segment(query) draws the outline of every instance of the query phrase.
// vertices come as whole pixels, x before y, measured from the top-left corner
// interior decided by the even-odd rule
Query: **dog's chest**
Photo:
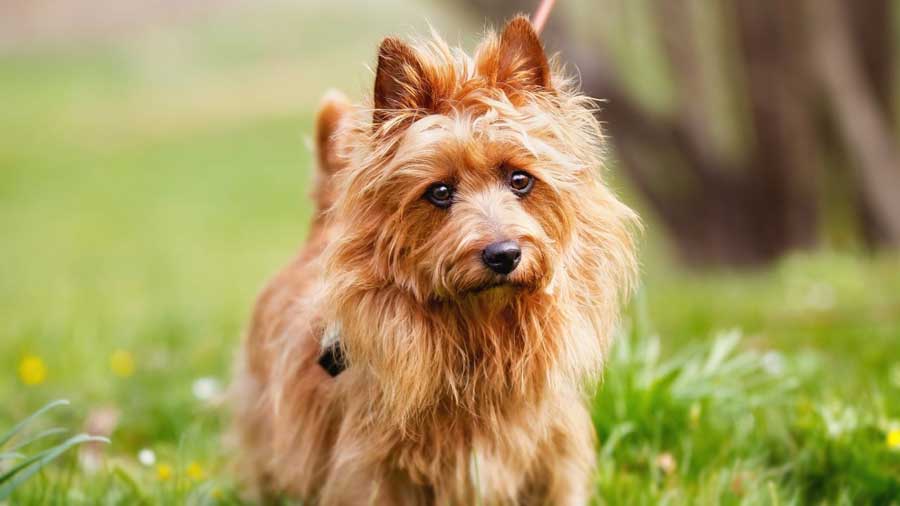
[[[530,470],[535,467],[542,439],[541,435],[542,417],[538,415],[529,423],[506,423],[501,434],[478,434],[471,437],[455,435],[444,429],[430,435],[431,444],[421,441],[417,444],[397,447],[397,465],[409,476],[412,483],[427,487],[435,498],[435,504],[514,504],[523,492]]]

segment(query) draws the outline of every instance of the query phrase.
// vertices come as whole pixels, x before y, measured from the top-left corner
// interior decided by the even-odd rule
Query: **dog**
[[[313,197],[317,206],[306,244],[298,256],[265,287],[257,302],[233,387],[240,476],[263,498],[283,494],[321,505],[585,505],[589,501],[595,460],[595,436],[586,398],[597,380],[622,307],[636,279],[635,237],[640,220],[602,181],[604,141],[593,100],[582,95],[554,58],[549,58],[528,18],[520,15],[508,22],[499,34],[489,31],[472,56],[449,46],[437,35],[411,44],[390,36],[380,44],[371,104],[353,107],[337,92],[326,95],[316,121],[317,172]]]

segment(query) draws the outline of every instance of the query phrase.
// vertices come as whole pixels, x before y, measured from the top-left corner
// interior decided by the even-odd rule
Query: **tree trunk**
[[[891,120],[891,61],[890,40],[881,30],[890,29],[889,10],[879,0],[860,2],[857,18],[873,24],[865,27],[858,26],[863,23],[857,20],[856,39],[846,21],[850,17],[839,0],[807,0],[807,9],[811,20],[820,27],[813,38],[815,57],[827,97],[848,150],[855,161],[857,179],[863,204],[862,216],[872,241],[900,248],[900,157]],[[875,16],[884,16],[888,22],[874,20]]]

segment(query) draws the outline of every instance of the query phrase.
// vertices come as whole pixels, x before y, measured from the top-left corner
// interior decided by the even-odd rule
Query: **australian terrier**
[[[633,230],[639,225],[635,214],[618,200],[601,179],[604,144],[593,101],[582,95],[546,53],[528,18],[512,18],[499,35],[489,32],[472,57],[434,37],[414,45],[389,37],[380,44],[372,104],[355,108],[336,92],[325,97],[317,121],[318,172],[314,195],[317,207],[307,243],[297,258],[274,278],[259,297],[233,389],[242,474],[260,494],[285,494],[321,505],[587,505],[595,456],[593,427],[585,396],[598,375],[622,304],[636,276]]]

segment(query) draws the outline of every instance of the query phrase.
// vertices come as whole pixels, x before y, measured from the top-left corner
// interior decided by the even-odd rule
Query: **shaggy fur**
[[[338,94],[326,97],[317,121],[320,171],[314,196],[318,206],[308,242],[296,260],[271,281],[259,298],[234,387],[242,475],[262,493],[286,493],[324,505],[586,505],[594,461],[594,435],[584,390],[597,376],[624,297],[628,294],[636,271],[632,231],[638,220],[601,181],[603,139],[590,100],[579,94],[549,59],[526,17],[516,17],[497,35],[489,33],[471,58],[436,37],[413,46],[389,37],[380,46],[372,107],[352,107]],[[482,262],[482,249],[499,240],[516,240],[522,248],[522,261],[508,277],[494,273]],[[334,379],[316,363],[322,349],[338,336],[348,368]],[[443,210],[422,197],[438,181],[456,187],[452,205]],[[516,169],[534,176],[533,191],[521,197],[510,190],[507,177]]]

